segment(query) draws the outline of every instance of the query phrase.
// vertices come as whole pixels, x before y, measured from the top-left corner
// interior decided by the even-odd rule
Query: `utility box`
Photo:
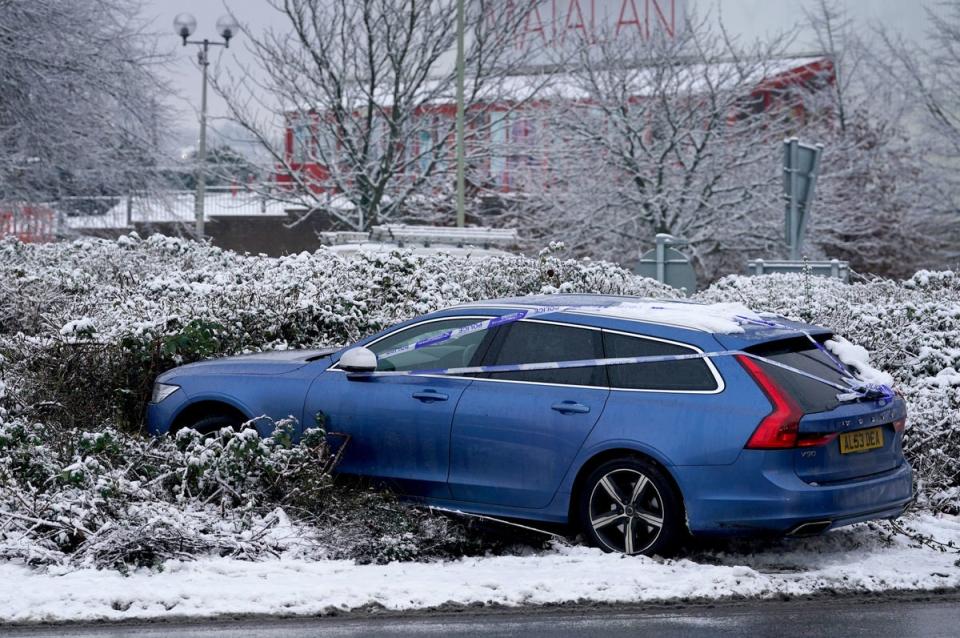
[[[669,245],[685,245],[688,241],[676,238],[669,234],[661,233],[656,235],[656,247],[642,254],[634,272],[639,275],[655,279],[672,287],[682,290],[688,295],[696,291],[696,277],[692,266],[688,257]]]

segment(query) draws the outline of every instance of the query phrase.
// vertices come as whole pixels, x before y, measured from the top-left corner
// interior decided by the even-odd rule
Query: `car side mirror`
[[[348,373],[348,379],[351,373],[367,373],[375,371],[378,365],[377,357],[375,353],[368,349],[363,347],[356,347],[348,350],[342,355],[339,361],[339,367]]]

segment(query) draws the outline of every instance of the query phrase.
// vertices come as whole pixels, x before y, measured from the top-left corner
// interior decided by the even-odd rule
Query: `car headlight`
[[[179,390],[180,386],[170,384],[158,383],[154,383],[151,401],[153,403],[160,403],[175,392]]]

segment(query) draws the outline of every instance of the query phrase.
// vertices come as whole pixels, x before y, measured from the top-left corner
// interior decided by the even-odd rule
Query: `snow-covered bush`
[[[356,487],[334,486],[330,472],[337,458],[321,429],[308,431],[300,445],[290,445],[290,423],[279,422],[271,437],[263,440],[252,427],[238,432],[228,428],[207,439],[188,429],[174,438],[151,440],[109,427],[90,433],[0,415],[0,558],[21,560],[29,564],[68,564],[118,567],[155,565],[166,559],[208,554],[253,558],[282,553],[313,558],[353,558],[364,562],[460,555],[480,550],[476,535],[468,538],[461,523],[401,506],[390,495]]]
[[[8,399],[29,406],[56,404],[63,413],[58,418],[90,426],[111,419],[135,430],[139,426],[154,377],[165,369],[197,359],[252,350],[344,344],[408,318],[452,304],[486,298],[561,291],[583,291],[662,296],[672,294],[670,289],[609,264],[558,259],[547,249],[539,258],[503,257],[473,261],[444,255],[421,257],[405,252],[343,259],[325,250],[275,259],[241,255],[196,243],[157,235],[143,241],[131,234],[115,242],[93,239],[42,245],[0,240],[0,358],[0,376],[11,388]]]
[[[407,318],[456,303],[486,298],[562,291],[676,297],[676,292],[610,264],[559,259],[556,245],[536,258],[500,257],[474,261],[440,255],[420,258],[407,252],[343,259],[325,250],[280,258],[240,255],[201,244],[156,236],[144,241],[133,235],[113,241],[91,239],[43,246],[0,240],[0,555],[36,563],[151,564],[163,558],[205,552],[254,557],[280,552],[378,561],[450,555],[489,547],[448,519],[399,506],[388,494],[330,484],[330,448],[310,436],[304,446],[291,446],[282,426],[271,440],[227,431],[208,441],[185,433],[176,439],[148,440],[137,434],[153,378],[167,368],[201,358],[254,350],[343,344]],[[870,352],[873,364],[892,376],[911,409],[905,449],[916,471],[920,505],[938,511],[960,512],[960,274],[920,272],[907,281],[876,280],[850,284],[802,275],[724,278],[696,296],[701,301],[733,301],[827,326]]]
[[[325,250],[276,259],[239,255],[201,244],[158,236],[143,241],[134,235],[116,241],[88,240],[38,246],[0,240],[0,521],[0,555],[38,563],[149,564],[164,558],[207,552],[254,557],[281,551],[378,561],[452,555],[492,547],[447,518],[399,506],[389,494],[358,489],[330,489],[328,449],[319,445],[289,446],[281,428],[265,442],[247,433],[224,432],[211,441],[183,434],[174,440],[149,441],[133,434],[140,426],[153,379],[165,369],[197,359],[252,350],[344,344],[412,316],[466,300],[544,292],[585,291],[664,296],[670,290],[609,264],[562,260],[549,248],[538,259],[507,257],[472,261],[448,256],[418,257],[405,252],[343,259]]]

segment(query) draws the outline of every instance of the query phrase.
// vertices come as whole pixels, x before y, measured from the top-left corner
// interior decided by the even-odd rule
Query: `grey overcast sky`
[[[215,22],[228,5],[241,21],[257,30],[267,27],[283,28],[284,22],[265,0],[145,0],[145,17],[153,20],[154,31],[169,33],[171,47],[178,42],[172,27],[173,18],[180,12],[191,12],[199,22],[196,37],[216,37]],[[731,31],[747,40],[789,29],[802,20],[802,6],[811,6],[813,0],[687,0],[687,5],[699,13],[706,11],[721,17]],[[867,31],[873,23],[900,30],[907,39],[922,42],[928,26],[923,5],[933,6],[935,0],[842,0],[842,4],[857,26]],[[195,63],[197,47],[177,48],[177,57],[168,74],[179,96],[171,102],[178,110],[181,129],[177,135],[178,143],[184,146],[192,144],[198,129],[196,122],[200,99],[200,73]],[[213,59],[220,55],[222,64],[251,64],[252,60],[241,35],[229,50],[215,52]],[[214,95],[210,95],[210,115],[215,117],[224,113],[223,103]],[[798,52],[814,49],[810,37],[800,37],[794,46]]]

